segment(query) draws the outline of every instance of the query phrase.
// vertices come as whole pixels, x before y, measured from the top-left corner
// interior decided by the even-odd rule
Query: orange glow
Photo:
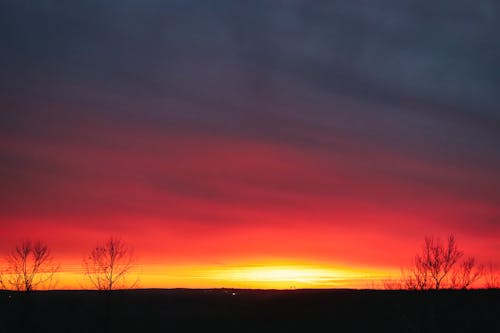
[[[351,269],[341,269],[324,266],[298,265],[289,264],[287,265],[258,265],[248,266],[226,267],[214,270],[210,270],[206,273],[209,278],[227,283],[231,286],[250,288],[274,288],[278,289],[297,288],[319,288],[360,287],[364,282],[365,288],[369,279],[374,277],[374,272],[368,272],[358,271]]]
[[[200,266],[189,266],[185,265],[167,266],[153,264],[137,266],[130,274],[130,282],[139,279],[138,288],[241,288],[264,289],[324,288],[374,288],[374,282],[397,276],[398,270],[379,270],[371,268],[359,269],[344,267],[333,267],[325,265],[313,265],[300,263],[272,262],[268,262],[260,264],[230,265]],[[90,288],[81,270],[74,269],[58,272],[57,277],[58,282],[57,289]]]
[[[400,275],[400,268],[408,265],[426,235],[446,236],[452,232],[467,255],[475,256],[480,264],[499,262],[498,228],[494,222],[500,211],[494,195],[499,183],[498,176],[443,166],[393,155],[385,151],[365,151],[361,157],[352,150],[325,153],[320,150],[214,136],[171,133],[138,133],[143,140],[152,144],[147,149],[137,146],[124,134],[91,131],[100,145],[73,146],[63,142],[48,144],[41,141],[19,140],[0,140],[0,151],[21,156],[21,160],[42,160],[62,172],[60,176],[55,170],[36,182],[43,168],[34,169],[32,178],[23,177],[14,169],[12,177],[18,177],[19,186],[10,185],[0,194],[0,256],[5,256],[17,241],[26,237],[43,240],[51,247],[55,261],[61,264],[58,288],[87,288],[81,272],[81,261],[92,247],[111,236],[120,237],[135,248],[139,286],[145,288],[211,288],[215,287],[254,288],[369,288],[384,279]],[[387,167],[374,170],[365,170],[365,153]],[[413,174],[428,179],[427,183],[407,176]],[[105,145],[114,140],[120,141],[119,147]],[[475,193],[476,200],[468,200],[469,193]],[[436,177],[441,180],[433,186],[432,180]]]

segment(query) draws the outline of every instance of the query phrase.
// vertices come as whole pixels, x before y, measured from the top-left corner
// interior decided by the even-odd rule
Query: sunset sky
[[[398,0],[366,1],[136,1],[34,1],[2,0],[0,6],[0,253],[3,258],[18,241],[28,238],[46,241],[61,266],[60,288],[78,288],[82,259],[94,245],[114,235],[133,245],[142,287],[370,287],[370,283],[398,274],[410,261],[426,235],[455,235],[461,248],[481,262],[500,263],[500,9],[496,1],[432,1]]]

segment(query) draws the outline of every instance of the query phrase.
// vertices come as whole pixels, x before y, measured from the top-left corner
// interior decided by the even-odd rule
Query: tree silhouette
[[[83,264],[86,277],[94,288],[98,290],[105,290],[110,291],[118,288],[123,289],[133,288],[138,282],[132,282],[127,281],[127,277],[133,266],[133,251],[131,247],[120,239],[111,237],[104,243],[93,248],[89,255],[84,259]]]
[[[480,279],[483,274],[484,270],[482,266],[476,265],[475,257],[468,257],[461,262],[452,272],[450,279],[450,288],[455,289],[467,289],[471,284]]]
[[[484,270],[484,284],[485,288],[491,289],[500,288],[500,275],[498,271],[498,267],[492,263],[490,262],[491,263],[487,264]]]
[[[17,244],[7,258],[7,269],[4,273],[2,279],[2,284],[5,288],[28,292],[39,288],[48,289],[52,288],[55,284],[54,275],[58,270],[59,266],[54,264],[50,249],[45,243],[38,241],[25,240]]]
[[[420,252],[416,255],[411,266],[403,272],[402,282],[407,289],[420,290],[449,288],[456,289],[465,289],[480,278],[483,272],[482,267],[476,265],[475,257],[471,257],[461,260],[464,254],[458,247],[454,236],[450,235],[444,244],[441,239],[430,236],[426,237]]]

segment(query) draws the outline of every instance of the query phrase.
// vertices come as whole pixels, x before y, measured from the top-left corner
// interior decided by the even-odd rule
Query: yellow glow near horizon
[[[366,284],[368,277],[366,273],[349,269],[342,269],[304,265],[259,265],[253,266],[227,267],[206,272],[206,277],[215,280],[224,281],[230,285],[234,285],[243,286],[249,288],[277,288],[281,289],[296,288],[330,288],[353,287],[360,287],[361,280]]]
[[[148,264],[135,267],[130,274],[130,281],[139,280],[138,288],[234,288],[267,289],[316,288],[371,288],[376,287],[374,283],[378,283],[387,278],[397,275],[397,271],[380,270],[371,268],[356,268],[332,267],[327,265],[317,264],[316,265],[273,262],[264,262],[259,264],[249,263],[238,265],[213,265],[209,266],[203,265],[172,265]],[[60,282],[56,285],[56,289],[92,289],[81,270],[74,269],[57,273],[55,278]]]
[[[373,288],[373,281],[379,282],[391,276],[393,272],[368,268],[349,268],[333,267],[322,264],[308,264],[276,262],[247,263],[239,265],[186,266],[145,266],[140,278],[142,287],[160,287],[215,288],[245,288],[268,289],[313,288]]]
[[[233,271],[225,272],[223,277],[229,280],[258,281],[286,281],[297,282],[312,283],[319,282],[330,277],[335,277],[327,270],[322,269],[287,267],[266,267],[248,268],[249,267]]]
[[[214,279],[237,282],[260,283],[274,283],[278,282],[287,283],[319,284],[342,275],[337,272],[326,269],[295,266],[262,266],[260,267],[239,267],[220,269],[209,273],[209,276]]]

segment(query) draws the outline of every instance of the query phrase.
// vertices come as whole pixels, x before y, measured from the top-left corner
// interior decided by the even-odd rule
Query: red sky
[[[444,165],[393,155],[383,150],[371,152],[369,147],[343,153],[276,144],[189,133],[135,133],[130,129],[118,133],[93,131],[75,134],[81,142],[4,138],[1,148],[4,155],[16,155],[18,167],[9,169],[2,192],[2,251],[6,252],[16,241],[26,237],[45,240],[53,249],[54,256],[62,263],[62,269],[78,270],[82,259],[92,246],[110,236],[120,236],[134,246],[138,265],[146,277],[144,283],[156,286],[244,286],[231,281],[190,281],[194,272],[244,266],[312,265],[324,268],[359,269],[362,282],[351,282],[350,286],[367,286],[371,278],[377,279],[380,273],[394,274],[399,268],[408,264],[426,235],[446,236],[451,233],[456,235],[462,248],[482,262],[496,261],[498,257],[498,226],[492,222],[499,213],[499,207],[489,196],[497,190],[498,177],[478,172],[474,174]],[[165,275],[179,274],[168,269],[188,266],[179,281],[148,280],[149,272],[166,270]]]
[[[303,8],[254,8],[195,6],[156,9],[125,4],[76,10],[63,6],[26,6],[10,1],[0,19],[11,28],[0,32],[7,45],[1,62],[7,73],[0,82],[0,251],[4,256],[15,243],[23,238],[41,239],[49,244],[63,272],[79,273],[81,261],[90,248],[109,237],[117,235],[134,246],[143,287],[278,286],[340,286],[361,287],[395,274],[410,261],[427,234],[443,237],[453,233],[464,251],[482,262],[500,263],[500,155],[498,79],[489,77],[495,58],[470,51],[473,43],[493,43],[495,31],[478,30],[443,49],[442,45],[452,37],[437,35],[443,42],[435,44],[419,37],[422,25],[443,31],[462,23],[460,14],[443,12],[450,19],[431,23],[413,11],[396,7],[394,14],[403,18],[397,30],[364,16],[375,7],[361,9],[347,4],[324,8],[330,18],[342,12],[366,28],[365,34],[340,21],[325,19],[317,12],[302,17]],[[72,274],[62,278],[61,287],[77,287]],[[396,34],[387,40],[387,30]]]

